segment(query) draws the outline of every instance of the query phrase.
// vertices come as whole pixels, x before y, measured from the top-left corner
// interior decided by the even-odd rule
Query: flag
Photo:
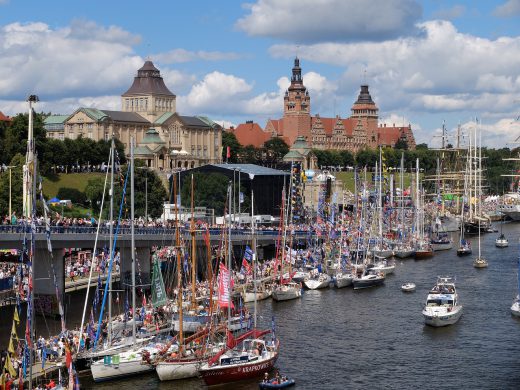
[[[230,159],[229,158],[231,157],[231,153],[230,146],[227,146],[226,158]]]
[[[271,331],[272,329],[272,337],[273,345],[276,339],[275,330],[275,318],[276,317],[272,316],[272,320],[271,324],[272,328]]]
[[[241,192],[239,194],[239,203],[244,203],[244,194],[245,193]]]
[[[14,338],[16,340],[18,339],[15,325],[15,321],[13,321],[11,333],[11,338]]]
[[[6,362],[4,368],[4,370],[8,371],[9,373],[12,377],[16,377],[17,374],[16,371],[13,366],[9,353],[7,353],[6,358]]]
[[[18,313],[17,307],[15,307],[14,316],[13,318],[16,323],[18,324],[20,321]]]
[[[221,308],[228,307],[231,301],[231,307],[233,310],[234,306],[231,300],[231,290],[233,287],[233,281],[230,276],[230,272],[225,265],[221,263],[219,268],[218,283],[219,288],[218,297],[218,303]]]
[[[251,272],[251,267],[248,262],[244,257],[242,261],[242,266],[246,274],[250,274]]]
[[[246,246],[246,249],[244,254],[244,258],[248,261],[252,261],[252,257],[254,252],[253,251],[249,246]]]

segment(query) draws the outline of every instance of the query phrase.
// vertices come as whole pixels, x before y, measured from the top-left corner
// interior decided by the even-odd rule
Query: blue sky
[[[187,115],[205,115],[231,125],[252,119],[264,126],[267,119],[282,117],[282,95],[287,87],[294,55],[301,57],[304,81],[310,92],[312,114],[347,117],[362,82],[366,81],[380,110],[380,120],[390,124],[412,124],[417,140],[434,146],[440,140],[436,137],[444,120],[451,133],[460,124],[465,129],[475,128],[474,118],[479,118],[485,144],[494,147],[508,146],[520,133],[520,0],[466,1],[422,0],[285,0],[171,2],[102,1],[74,2],[68,1],[0,0],[0,111],[12,115],[25,110],[24,98],[33,92],[40,96],[39,111],[67,114],[82,106],[112,109],[120,109],[119,97],[130,85],[137,70],[149,56],[161,71],[169,88],[178,96],[178,112]]]

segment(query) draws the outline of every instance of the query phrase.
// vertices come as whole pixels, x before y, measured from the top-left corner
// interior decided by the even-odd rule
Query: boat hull
[[[295,299],[301,297],[301,288],[299,287],[279,287],[274,290],[273,289],[272,296],[273,300],[278,301],[283,301]]]
[[[452,325],[458,321],[462,315],[462,306],[455,307],[451,312],[443,311],[442,312],[438,311],[433,311],[423,310],[423,315],[425,322],[425,324],[434,327],[442,327]]]
[[[243,295],[243,302],[245,303],[254,302],[255,300],[255,295],[256,295],[256,299],[257,301],[264,300],[270,297],[272,292],[268,291],[260,291],[262,292],[258,292],[255,294],[254,292],[245,292]]]
[[[343,288],[352,285],[353,276],[348,274],[345,275],[341,274],[342,275],[337,275],[334,279],[334,284],[336,288]]]
[[[434,254],[432,250],[416,250],[414,255],[415,259],[425,259],[430,258],[434,256]]]
[[[520,317],[520,300],[519,302],[518,300],[514,302],[511,307],[511,314],[516,317]]]
[[[432,242],[431,244],[433,251],[439,251],[448,250],[452,249],[453,245],[453,243],[451,242],[446,242],[440,243]]]
[[[142,358],[136,360],[119,362],[119,364],[104,364],[103,360],[97,361],[90,366],[92,375],[95,382],[99,382],[111,380],[143,374],[154,370],[153,366],[142,361]]]
[[[200,365],[200,361],[194,359],[192,360],[180,361],[176,361],[168,362],[166,361],[158,363],[155,369],[160,380],[163,381],[184,379],[198,376],[198,370]]]
[[[376,277],[378,278],[365,279],[361,278],[357,279],[353,279],[353,282],[352,282],[354,290],[369,288],[381,285],[384,283],[385,278],[383,277]]]
[[[394,251],[394,256],[398,257],[399,258],[406,258],[414,256],[415,251],[410,249],[411,250],[398,250]]]
[[[508,247],[508,241],[506,240],[498,240],[498,238],[495,242],[495,246],[500,248],[507,247]]]
[[[212,368],[212,367],[201,369],[200,373],[203,379],[208,386],[227,383],[240,381],[253,378],[260,376],[269,371],[274,367],[278,354],[275,354],[272,358],[258,361],[256,362],[250,362],[238,365],[223,366]]]
[[[312,290],[325,288],[329,286],[330,280],[331,280],[329,276],[327,275],[326,279],[325,277],[318,279],[309,279],[305,281],[304,280],[304,284],[308,289]]]
[[[457,256],[461,257],[464,256],[470,255],[472,252],[473,251],[469,248],[460,248],[458,249],[457,250]]]

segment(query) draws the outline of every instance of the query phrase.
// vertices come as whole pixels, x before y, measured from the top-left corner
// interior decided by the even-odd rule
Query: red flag
[[[231,156],[230,146],[227,146],[227,152],[226,157],[229,159]]]
[[[242,265],[246,271],[247,274],[250,274],[251,272],[251,267],[248,261],[244,258],[243,257]]]
[[[230,281],[230,275],[229,271],[224,264],[220,264],[219,270],[218,281],[219,290],[218,295],[218,303],[221,308],[228,307],[230,302],[230,298],[231,290],[233,287],[233,280]],[[231,308],[234,309],[233,303],[231,301]]]

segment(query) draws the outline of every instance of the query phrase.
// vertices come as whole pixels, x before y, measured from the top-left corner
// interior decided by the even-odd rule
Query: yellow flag
[[[17,340],[18,340],[16,329],[15,323],[13,320],[13,323],[11,333],[11,338],[13,338]]]
[[[16,377],[17,374],[16,371],[13,366],[10,358],[10,354],[8,352],[6,359],[4,370],[7,370],[12,377]]]
[[[12,338],[10,338],[8,349],[8,353],[9,352],[14,354],[15,352]]]
[[[1,389],[5,388],[2,386],[5,386],[5,375],[2,373],[0,376],[0,389]]]
[[[18,313],[17,307],[15,307],[14,316],[14,321],[18,324],[20,321]]]

